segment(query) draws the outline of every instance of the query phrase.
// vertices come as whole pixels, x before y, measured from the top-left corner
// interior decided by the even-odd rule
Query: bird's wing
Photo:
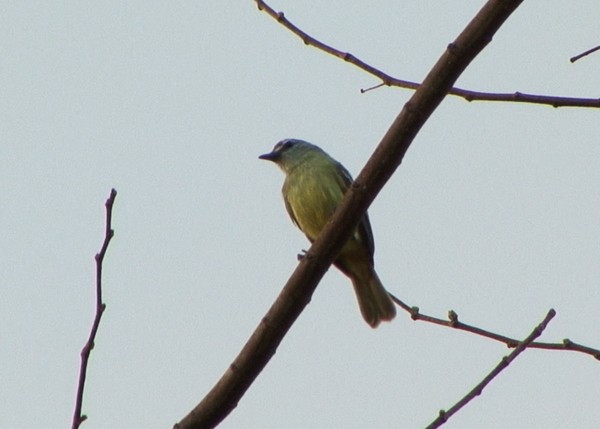
[[[299,229],[301,227],[300,226],[295,216],[292,208],[286,196],[287,195],[286,188],[286,184],[288,183],[284,183],[284,186],[282,190],[283,197],[286,210],[292,221]]]
[[[357,232],[359,241],[365,244],[372,259],[374,252],[374,239],[368,215],[366,211],[359,223]],[[340,163],[336,163],[337,170],[342,174],[335,175],[339,185],[342,189],[344,194],[352,184],[353,180],[350,174]]]
[[[287,198],[284,197],[284,199],[285,207],[293,223],[299,228],[300,228],[300,226],[295,216],[291,206],[288,201]]]

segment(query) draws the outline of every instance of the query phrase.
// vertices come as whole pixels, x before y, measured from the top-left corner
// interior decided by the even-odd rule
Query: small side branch
[[[438,416],[426,429],[433,429],[442,426],[450,417],[456,413],[473,399],[481,394],[486,386],[507,367],[521,353],[538,337],[541,335],[550,321],[556,314],[554,310],[550,309],[542,322],[531,332],[529,336],[519,343],[517,347],[508,356],[504,356],[498,365],[479,383],[450,409],[440,411]]]
[[[600,45],[599,45],[582,53],[571,58],[570,57],[570,62],[573,63],[578,60],[586,56],[599,50],[600,50]]]
[[[399,87],[414,90],[420,87],[420,83],[405,80],[394,77],[360,59],[351,53],[342,51],[323,42],[310,35],[287,19],[283,12],[277,12],[262,0],[254,0],[259,10],[263,11],[301,39],[305,45],[312,46],[353,65],[381,80],[381,84],[360,91],[364,93],[383,86]],[[454,87],[449,90],[448,94],[460,97],[468,101],[484,101],[528,103],[546,105],[554,107],[577,107],[600,108],[600,98],[582,98],[529,94],[517,91],[512,93],[495,93],[476,91]],[[571,59],[573,61],[600,48],[600,46]]]
[[[112,189],[110,195],[105,204],[106,212],[105,237],[100,252],[95,255],[96,267],[96,311],[95,315],[88,339],[83,348],[80,354],[81,360],[76,400],[72,423],[72,429],[78,429],[81,424],[87,419],[87,415],[82,415],[82,411],[83,395],[89,358],[94,345],[95,338],[98,330],[101,318],[106,306],[102,299],[102,264],[109,244],[114,234],[112,227],[112,209],[117,193],[115,189]]]
[[[518,340],[499,334],[471,325],[459,321],[458,314],[451,309],[448,313],[448,320],[446,320],[420,313],[419,307],[414,306],[412,307],[390,293],[391,298],[397,305],[410,314],[411,318],[416,321],[422,321],[456,329],[468,332],[488,338],[505,344],[508,348],[516,348],[520,343]],[[569,339],[565,339],[560,343],[531,342],[528,346],[530,348],[553,350],[575,351],[590,355],[600,361],[600,350],[578,344]]]

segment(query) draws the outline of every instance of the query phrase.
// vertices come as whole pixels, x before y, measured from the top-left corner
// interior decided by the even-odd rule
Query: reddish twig
[[[578,60],[590,54],[599,50],[600,50],[600,45],[596,47],[588,50],[582,53],[571,58],[570,57],[570,62],[573,63]]]
[[[552,308],[547,314],[543,321],[534,329],[528,337],[517,345],[515,349],[508,356],[504,356],[498,365],[479,383],[450,409],[440,411],[438,416],[426,429],[431,429],[440,427],[452,416],[477,396],[481,394],[486,386],[498,375],[521,353],[532,344],[533,341],[542,334],[550,320],[555,316],[555,312]]]
[[[264,11],[297,36],[307,45],[311,46],[350,63],[381,80],[383,84],[361,91],[363,93],[384,85],[415,90],[422,84],[404,80],[392,76],[363,61],[349,52],[344,52],[324,43],[310,35],[288,20],[282,12],[277,12],[262,0],[254,0],[259,10]],[[505,93],[492,93],[475,91],[454,87],[449,90],[448,94],[460,97],[468,101],[484,101],[529,103],[547,105],[555,107],[583,107],[596,108],[600,107],[600,98],[578,98],[529,94],[521,92]]]
[[[95,315],[88,339],[83,348],[80,354],[81,360],[76,400],[72,423],[72,429],[77,429],[87,419],[87,415],[82,415],[82,411],[83,395],[85,384],[88,363],[91,351],[93,349],[95,339],[99,326],[101,318],[106,306],[102,299],[102,264],[110,241],[114,235],[114,231],[111,226],[113,205],[117,194],[116,190],[112,189],[110,195],[105,204],[106,210],[106,221],[104,242],[99,253],[95,255],[96,267],[96,311]]]
[[[423,321],[472,333],[504,343],[510,348],[516,348],[520,343],[518,340],[477,327],[458,321],[458,314],[451,309],[448,313],[448,320],[438,318],[420,313],[419,308],[410,306],[391,294],[390,295],[393,301],[400,307],[409,313],[411,318],[416,321]],[[585,346],[575,343],[568,339],[564,339],[561,343],[555,343],[533,342],[528,345],[529,348],[552,350],[556,350],[575,351],[590,355],[600,361],[600,350]]]

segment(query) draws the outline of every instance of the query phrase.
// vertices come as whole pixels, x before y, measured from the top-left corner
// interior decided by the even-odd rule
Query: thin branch
[[[508,356],[504,356],[498,365],[479,383],[475,387],[453,406],[446,411],[441,409],[438,416],[426,429],[433,429],[442,426],[450,417],[456,413],[473,399],[481,394],[486,386],[497,376],[521,353],[538,337],[542,334],[550,320],[555,316],[555,312],[552,308],[547,314],[543,321],[535,328],[526,339],[519,343],[517,347]]]
[[[600,50],[600,45],[596,47],[588,50],[582,53],[571,58],[570,57],[570,62],[573,63],[578,60],[590,54],[599,50]]]
[[[109,198],[105,201],[106,212],[105,235],[103,243],[100,252],[95,255],[96,267],[96,311],[95,315],[88,339],[80,354],[81,358],[81,362],[75,407],[72,423],[72,429],[77,429],[87,419],[87,415],[82,415],[83,396],[88,364],[91,351],[94,347],[94,342],[99,326],[101,318],[106,306],[102,299],[102,264],[109,244],[114,234],[112,227],[112,210],[117,193],[115,189],[112,189]]]
[[[309,302],[318,283],[376,196],[398,167],[413,140],[426,121],[440,104],[452,86],[476,55],[480,53],[505,21],[520,4],[522,0],[489,0],[452,44],[448,46],[409,101],[405,105],[386,133],[376,150],[345,195],[329,222],[312,245],[265,316],[241,351],[219,380],[199,404],[175,426],[179,429],[202,429],[215,427],[232,411],[254,380],[268,363],[287,332]]]
[[[365,62],[351,53],[342,51],[324,43],[305,32],[286,18],[283,12],[277,12],[262,0],[254,0],[259,10],[264,11],[297,36],[307,45],[312,46],[331,55],[350,63],[383,81],[380,85],[360,91],[363,93],[384,85],[388,86],[405,88],[415,90],[419,87],[419,83],[396,78]],[[449,90],[448,94],[463,98],[468,101],[484,101],[529,103],[547,105],[555,107],[583,107],[596,108],[600,107],[600,98],[578,98],[529,94],[521,92],[507,93],[492,93],[476,91],[454,87]]]
[[[389,295],[396,304],[409,313],[411,318],[416,321],[423,321],[472,333],[504,343],[508,348],[513,348],[520,344],[518,340],[502,335],[474,326],[459,321],[457,313],[452,310],[448,311],[448,320],[438,318],[420,313],[419,307],[411,307],[396,297],[392,294]],[[572,351],[579,352],[590,355],[600,361],[600,350],[585,346],[575,343],[568,339],[565,339],[560,343],[531,342],[527,347],[539,349]]]

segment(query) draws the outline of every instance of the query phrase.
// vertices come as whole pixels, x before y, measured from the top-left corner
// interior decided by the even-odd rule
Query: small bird
[[[352,177],[342,165],[317,146],[302,140],[294,139],[286,139],[277,143],[271,152],[258,157],[276,163],[286,175],[282,190],[286,209],[292,220],[312,243],[327,223],[353,181]],[[374,267],[374,240],[368,216],[366,212],[357,227],[336,258],[334,265],[351,279],[362,316],[369,325],[374,328],[381,322],[393,319],[396,313],[395,305],[376,274]]]

